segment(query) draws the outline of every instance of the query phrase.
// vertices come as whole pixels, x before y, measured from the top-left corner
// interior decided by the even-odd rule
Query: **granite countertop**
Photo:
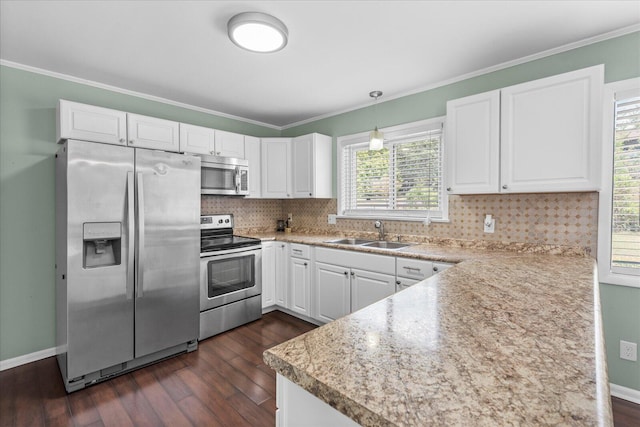
[[[376,252],[460,263],[452,268],[381,301],[268,350],[264,354],[264,361],[276,371],[363,426],[470,425],[612,425],[612,419],[594,259],[584,256],[562,256],[448,247],[429,244],[412,246],[409,250]],[[274,238],[291,242],[326,245],[327,236],[286,234]]]

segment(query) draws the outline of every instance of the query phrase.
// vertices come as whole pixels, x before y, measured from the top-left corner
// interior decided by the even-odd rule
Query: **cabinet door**
[[[217,156],[232,157],[245,159],[244,135],[220,130],[215,130],[215,152]]]
[[[291,198],[291,138],[263,138],[262,143],[261,151],[262,159],[262,198]]]
[[[212,129],[204,127],[180,123],[179,126],[179,140],[180,152],[200,154],[210,155],[214,155],[214,139],[215,131]]]
[[[292,140],[292,164],[293,194],[293,198],[308,198],[312,197],[314,192],[313,183],[315,164],[313,160],[313,135],[305,135]]]
[[[351,269],[351,310],[352,312],[360,309],[391,295],[395,292],[395,277],[391,275],[376,273],[355,269]]]
[[[350,287],[349,269],[344,267],[316,262],[314,268],[315,292],[315,306],[316,318],[321,321],[329,322],[349,314],[351,310],[350,296],[351,292]]]
[[[420,282],[420,280],[398,277],[396,280],[396,292],[399,292],[419,282]]]
[[[275,248],[276,243],[272,242],[262,242],[262,307],[264,308],[272,306],[276,304],[275,295],[276,273]]]
[[[290,281],[290,297],[291,295],[290,309],[295,312],[308,316],[310,315],[310,269],[309,260],[298,258],[291,258]]]
[[[277,242],[275,245],[275,294],[276,304],[289,309],[288,282],[288,270],[289,256],[288,245],[287,243]]]
[[[443,271],[453,266],[454,264],[447,263],[441,262],[433,262],[433,273],[434,275]]]
[[[245,136],[245,158],[249,163],[249,193],[248,198],[261,198],[261,154],[260,139],[252,136]]]
[[[500,148],[500,91],[489,92],[458,99],[447,102],[446,134],[447,142],[444,147],[445,152],[446,172],[446,188],[449,194],[466,194],[495,193],[499,192]]]
[[[124,112],[63,100],[59,100],[57,111],[58,118],[57,123],[57,140],[74,139],[120,145],[126,145],[126,113]]]
[[[128,145],[137,148],[144,148],[167,151],[179,152],[179,123],[167,120],[127,113],[128,131]]]
[[[602,105],[601,96],[603,81],[603,66],[597,66],[509,87],[502,90],[501,109],[502,130],[501,137],[501,171],[502,191],[523,192],[593,191],[599,189],[599,149],[601,137],[599,125]]]

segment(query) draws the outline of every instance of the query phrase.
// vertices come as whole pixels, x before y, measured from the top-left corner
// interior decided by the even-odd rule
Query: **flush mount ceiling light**
[[[278,19],[270,15],[258,12],[245,12],[233,16],[228,22],[228,35],[233,43],[242,48],[253,52],[264,53],[276,52],[285,47],[288,41],[288,30],[284,23]]]
[[[379,150],[383,148],[384,136],[383,132],[379,131],[377,125],[377,102],[378,98],[382,96],[383,92],[381,91],[373,91],[369,93],[369,97],[375,98],[374,113],[376,117],[376,122],[375,129],[370,132],[369,146],[369,150]]]

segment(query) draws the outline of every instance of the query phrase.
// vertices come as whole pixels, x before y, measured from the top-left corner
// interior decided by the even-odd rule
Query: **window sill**
[[[370,215],[336,215],[337,220],[338,219],[369,220],[397,221],[414,222],[419,222],[424,223],[428,220],[432,223],[448,223],[451,221],[447,218],[429,218],[421,217],[399,216]]]

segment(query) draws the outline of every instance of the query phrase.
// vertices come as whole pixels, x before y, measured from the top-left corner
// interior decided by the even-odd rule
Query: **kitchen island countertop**
[[[470,425],[612,425],[612,420],[595,261],[587,256],[563,256],[422,245],[415,245],[402,252],[370,250],[377,253],[459,263],[454,267],[381,301],[265,351],[264,361],[277,372],[363,426]],[[326,246],[327,236],[290,235],[278,236],[277,240]]]

